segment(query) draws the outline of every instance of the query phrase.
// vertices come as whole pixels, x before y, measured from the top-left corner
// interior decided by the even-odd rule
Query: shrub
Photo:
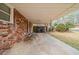
[[[54,23],[54,26],[57,26],[57,23]]]
[[[65,24],[66,30],[70,30],[68,29],[74,27],[74,24],[69,22],[68,22]]]
[[[56,25],[56,29],[55,27],[56,31],[65,32],[63,31],[68,31],[70,29],[68,28],[73,28],[74,26],[74,24],[69,22],[68,22],[64,24],[60,24]]]
[[[64,24],[58,24],[56,27],[56,31],[62,32],[66,31],[66,28]]]

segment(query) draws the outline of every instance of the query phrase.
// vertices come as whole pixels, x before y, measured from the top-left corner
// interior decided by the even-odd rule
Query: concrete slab
[[[40,33],[36,34],[33,38],[34,39],[26,42],[23,42],[17,43],[13,46],[14,47],[8,50],[3,53],[5,55],[78,55],[79,53],[79,51],[74,48],[73,48],[70,46],[64,43],[53,37],[46,33]]]

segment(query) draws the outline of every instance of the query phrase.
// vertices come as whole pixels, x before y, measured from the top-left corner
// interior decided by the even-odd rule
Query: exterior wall
[[[14,22],[15,30],[19,32],[18,35],[22,36],[21,39],[23,39],[24,34],[32,33],[31,32],[32,28],[32,24],[29,20],[28,22],[28,19],[27,19],[20,13],[15,9],[14,10]]]
[[[10,21],[2,20],[0,18],[0,32],[1,32],[8,33],[6,32],[10,33],[11,32],[10,28],[12,27],[13,21],[13,6],[9,5],[11,4],[6,3],[4,4],[10,8]]]
[[[26,32],[27,35],[28,32],[31,33],[32,27],[32,23],[27,20],[29,19],[27,19],[20,13],[15,9],[12,8],[11,14],[12,12],[10,20],[12,21],[8,22],[4,22],[0,21],[0,50],[0,54],[5,50],[11,48],[9,47],[13,47],[12,46],[15,42],[20,41],[26,36],[24,36]],[[7,35],[1,34],[2,33],[5,32],[6,34]],[[6,32],[7,32],[8,33],[6,33]]]
[[[14,10],[14,24],[17,29],[21,29],[23,33],[24,32],[28,32],[28,20],[15,9]]]
[[[10,34],[8,33],[11,33],[10,27],[11,29],[11,24],[9,23],[5,23],[1,21],[0,22],[0,34],[1,36],[5,36],[6,35],[6,36]],[[3,34],[4,32],[5,34]]]

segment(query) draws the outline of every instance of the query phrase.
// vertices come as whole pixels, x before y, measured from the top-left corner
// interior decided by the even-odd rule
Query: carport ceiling
[[[33,23],[50,23],[51,19],[55,19],[67,13],[68,11],[75,10],[72,7],[74,7],[74,5],[77,5],[72,3],[14,3],[10,5],[13,5],[20,13],[23,14],[26,18],[29,19],[31,22],[33,22]],[[71,9],[70,8],[71,8]],[[70,10],[69,10],[70,9]]]

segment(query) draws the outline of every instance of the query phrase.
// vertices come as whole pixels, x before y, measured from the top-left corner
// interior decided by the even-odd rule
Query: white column
[[[7,3],[5,3],[10,9],[10,23],[13,23],[14,22],[14,18],[13,20],[14,17],[14,13],[13,15],[14,11],[13,13],[14,8],[11,4]]]

